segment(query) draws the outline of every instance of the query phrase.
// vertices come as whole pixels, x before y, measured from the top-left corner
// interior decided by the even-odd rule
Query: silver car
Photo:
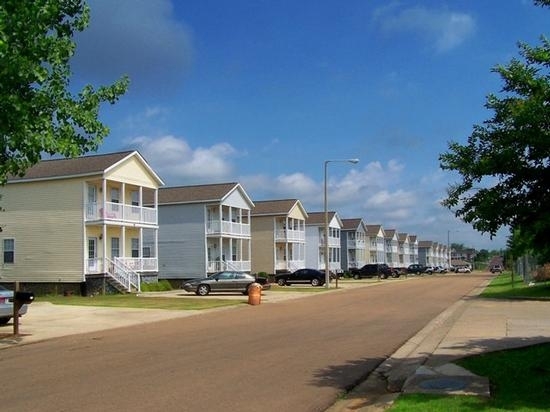
[[[0,325],[4,325],[8,323],[13,316],[13,300],[14,292],[0,285]],[[27,305],[23,305],[19,311],[20,316],[27,312]]]
[[[247,273],[228,271],[222,271],[205,278],[186,281],[182,286],[183,289],[188,292],[194,292],[198,295],[205,296],[212,292],[240,292],[247,295],[249,286],[253,283],[257,283],[261,284],[263,289],[267,289],[269,285],[266,278],[257,278]]]

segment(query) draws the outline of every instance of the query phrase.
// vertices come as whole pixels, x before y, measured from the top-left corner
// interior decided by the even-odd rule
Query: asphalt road
[[[190,317],[66,337],[7,349],[0,351],[0,368],[2,375],[2,411],[242,411],[324,411],[347,389],[355,385],[437,315],[486,279],[487,275],[473,275],[425,277],[408,281],[390,281],[378,286],[344,290],[265,305],[236,307]]]

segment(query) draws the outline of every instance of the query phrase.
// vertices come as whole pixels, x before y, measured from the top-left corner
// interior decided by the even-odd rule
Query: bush
[[[160,280],[159,282],[155,283],[142,283],[141,286],[141,291],[144,292],[167,291],[173,290],[168,280]]]
[[[543,282],[550,281],[550,263],[548,263],[538,268],[533,278],[535,282]]]

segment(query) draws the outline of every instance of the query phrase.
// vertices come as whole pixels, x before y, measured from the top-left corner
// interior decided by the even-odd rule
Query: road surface
[[[1,408],[4,412],[15,411],[217,411],[324,411],[345,391],[352,387],[441,312],[486,280],[488,275],[456,275],[452,274],[400,281],[392,280],[376,286],[321,293],[305,298],[255,306],[246,305],[184,318],[66,337],[7,349],[0,352],[0,369],[3,375]]]

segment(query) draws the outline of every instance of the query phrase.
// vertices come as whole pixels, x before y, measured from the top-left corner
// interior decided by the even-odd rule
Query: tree
[[[491,93],[487,98],[485,107],[495,113],[491,119],[473,127],[473,131],[464,145],[450,141],[448,151],[439,156],[440,165],[443,170],[457,171],[463,181],[449,186],[443,205],[454,211],[456,216],[469,223],[477,230],[494,236],[501,227],[508,226],[521,235],[541,252],[541,256],[550,261],[550,207],[550,108],[550,41],[541,35],[541,44],[535,47],[522,43],[518,44],[521,59],[515,58],[506,65],[498,65],[492,70],[500,75],[504,83],[500,96]],[[550,6],[550,0],[541,0],[534,3],[541,6]]]
[[[102,86],[96,89],[87,84],[75,97],[69,90],[70,67],[69,62],[75,50],[73,34],[86,28],[89,20],[89,9],[83,0],[1,0],[0,5],[0,184],[5,184],[8,175],[22,175],[28,167],[39,162],[43,153],[72,157],[96,150],[110,130],[98,120],[100,105],[104,102],[115,103],[128,87],[128,77],[123,77],[110,86]]]

